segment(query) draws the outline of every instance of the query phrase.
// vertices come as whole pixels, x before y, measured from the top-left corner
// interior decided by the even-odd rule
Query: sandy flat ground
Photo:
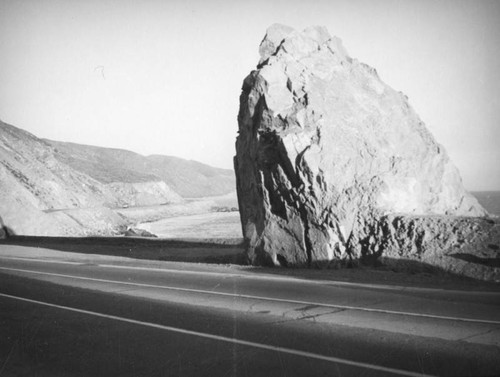
[[[153,222],[139,224],[137,228],[146,230],[162,238],[219,238],[242,239],[242,233],[239,212],[214,212],[208,213],[173,217]]]

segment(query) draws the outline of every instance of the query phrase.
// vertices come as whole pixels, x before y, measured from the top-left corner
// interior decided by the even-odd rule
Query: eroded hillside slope
[[[182,198],[163,181],[153,174],[141,174],[137,172],[133,174],[125,168],[118,167],[106,173],[107,165],[100,161],[103,168],[99,170],[99,160],[92,167],[96,174],[89,175],[82,169],[75,169],[69,163],[73,157],[57,149],[47,141],[38,138],[30,133],[0,121],[0,215],[5,228],[12,234],[57,236],[62,235],[80,236],[87,235],[107,235],[116,233],[128,224],[128,220],[115,212],[111,208],[183,202]],[[79,162],[83,163],[85,157],[81,156]]]
[[[0,121],[0,212],[4,225],[11,233],[33,235],[81,235],[87,232],[77,220],[61,212],[48,213],[54,210],[64,208],[89,208],[112,207],[117,205],[118,201],[112,191],[90,177],[75,171],[55,158],[53,147],[29,133]],[[114,213],[101,213],[105,217],[114,217]]]

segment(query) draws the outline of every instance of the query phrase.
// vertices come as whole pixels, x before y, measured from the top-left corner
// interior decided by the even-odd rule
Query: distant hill
[[[491,214],[498,216],[500,216],[500,191],[481,191],[477,192],[471,192],[478,200],[481,205]]]
[[[54,148],[54,157],[77,171],[87,175],[104,184],[119,182],[135,183],[140,182],[157,181],[161,180],[159,177],[149,172],[147,166],[143,163],[144,157],[133,152],[124,150],[98,147],[65,142],[61,142],[44,139],[44,141]]]
[[[103,183],[124,182],[145,182],[153,180],[160,180],[165,182],[176,192],[184,198],[193,198],[223,195],[235,191],[235,179],[233,170],[217,168],[195,161],[191,161],[175,157],[158,155],[145,156],[126,150],[99,147],[48,140],[44,140],[55,148],[55,157],[60,161],[68,165],[77,171],[85,174]]]
[[[175,157],[158,155],[147,156],[152,172],[157,175],[170,184],[174,190],[184,197],[199,197],[224,195],[236,190],[234,170],[215,168],[199,162],[190,160],[186,160]]]
[[[30,133],[0,121],[0,220],[11,233],[29,235],[67,235],[112,234],[117,228],[125,226],[128,220],[116,212],[113,208],[179,203],[183,201],[176,189],[184,196],[207,196],[225,194],[234,191],[234,179],[232,171],[214,168],[200,163],[164,156],[145,157],[130,151],[43,140]]]

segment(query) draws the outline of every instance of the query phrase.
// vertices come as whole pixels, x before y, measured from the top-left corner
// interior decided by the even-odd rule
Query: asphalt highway
[[[0,251],[0,376],[366,376],[423,376],[427,375],[470,376],[500,376],[500,293],[460,291],[305,280],[215,267],[166,262],[150,263],[109,258],[86,259],[19,257]]]

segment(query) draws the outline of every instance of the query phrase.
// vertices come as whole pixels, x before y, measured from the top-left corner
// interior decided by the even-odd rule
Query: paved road
[[[34,256],[20,258],[0,251],[0,376],[339,376],[500,375],[500,293],[469,292],[310,281],[258,274],[226,268],[163,262],[154,264],[117,258],[63,258],[57,257],[38,259]]]

